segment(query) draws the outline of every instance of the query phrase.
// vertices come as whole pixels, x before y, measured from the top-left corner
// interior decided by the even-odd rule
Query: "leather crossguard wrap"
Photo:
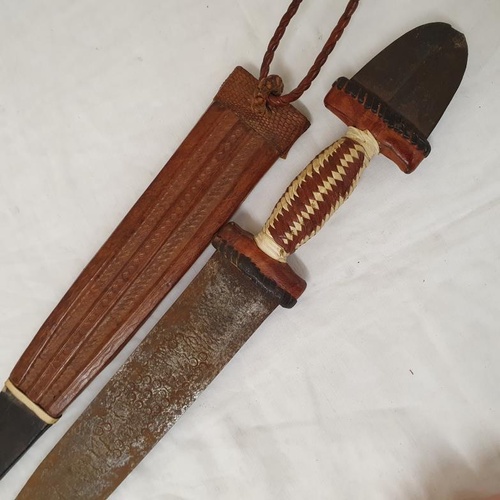
[[[281,262],[286,262],[286,258],[318,232],[333,213],[349,196],[355,187],[361,174],[373,156],[379,153],[378,143],[369,131],[362,131],[354,127],[349,127],[345,136],[321,152],[307,166],[294,180],[276,205],[271,215],[255,239],[259,248],[272,258]]]

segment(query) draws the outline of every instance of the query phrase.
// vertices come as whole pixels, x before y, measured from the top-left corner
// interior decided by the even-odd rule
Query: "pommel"
[[[226,258],[254,281],[278,298],[280,305],[286,308],[294,307],[298,298],[306,288],[306,282],[293,271],[288,264],[274,260],[262,251],[256,244],[252,234],[242,229],[234,223],[228,223],[217,233],[212,242],[213,246]]]
[[[332,88],[325,98],[325,106],[349,126],[353,126],[361,130],[369,130],[379,144],[381,153],[396,163],[401,170],[406,173],[411,173],[430,152],[430,145],[425,136],[415,126],[394,110],[386,103],[373,93],[369,91],[356,81],[341,77],[333,84]]]

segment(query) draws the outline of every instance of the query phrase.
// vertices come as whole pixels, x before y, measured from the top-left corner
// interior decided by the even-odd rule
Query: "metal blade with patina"
[[[170,428],[178,418],[216,376],[263,321],[280,303],[286,306],[294,302],[293,298],[270,282],[263,286],[241,270],[248,262],[243,261],[238,264],[239,255],[228,246],[224,235],[232,232],[234,226],[223,228],[222,235],[216,238],[219,249],[189,286],[106,386],[46,460],[36,485],[28,486],[20,498],[106,498]],[[291,282],[295,281],[301,291],[306,284],[286,267]],[[252,238],[243,235],[248,243]]]
[[[427,135],[444,111],[444,88],[449,102],[457,89],[465,69],[467,50],[464,36],[445,24],[436,23],[420,27],[402,37],[387,49],[394,59],[378,76],[383,89],[386,81],[389,91],[382,98],[371,89],[370,81],[377,71],[369,65],[353,80],[337,81],[326,99],[327,105],[351,125],[363,125],[361,129],[351,126],[345,136],[320,153],[292,183],[275,208],[261,231],[255,238],[232,224],[223,228],[214,241],[217,252],[191,284],[37,469],[20,494],[18,499],[73,498],[95,499],[107,497],[118,486],[235,354],[252,333],[279,304],[290,308],[305,289],[305,282],[295,274],[286,262],[287,257],[317,232],[331,215],[348,197],[373,156],[381,152],[393,158],[404,171],[411,172],[429,151]],[[427,107],[435,88],[439,95],[435,113],[415,114],[416,98],[421,97]],[[409,68],[425,68],[426,77],[422,80],[419,72],[409,72]],[[385,62],[385,51],[377,59]],[[426,81],[427,89],[421,88],[421,81]]]

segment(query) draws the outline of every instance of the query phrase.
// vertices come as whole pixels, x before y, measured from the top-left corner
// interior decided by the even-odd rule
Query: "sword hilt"
[[[286,262],[286,258],[318,232],[333,213],[349,196],[357,184],[361,174],[368,165],[371,158],[379,152],[379,144],[368,130],[363,131],[350,126],[346,135],[321,152],[307,166],[292,182],[273,210],[271,215],[260,232],[255,238],[256,243],[263,252],[277,261]]]

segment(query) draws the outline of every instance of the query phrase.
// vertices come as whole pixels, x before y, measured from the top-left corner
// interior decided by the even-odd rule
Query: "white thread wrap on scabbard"
[[[6,389],[19,401],[35,414],[39,419],[48,424],[51,425],[57,422],[59,420],[53,417],[45,412],[42,408],[32,401],[22,392],[9,380],[5,381],[5,386],[4,390]]]

